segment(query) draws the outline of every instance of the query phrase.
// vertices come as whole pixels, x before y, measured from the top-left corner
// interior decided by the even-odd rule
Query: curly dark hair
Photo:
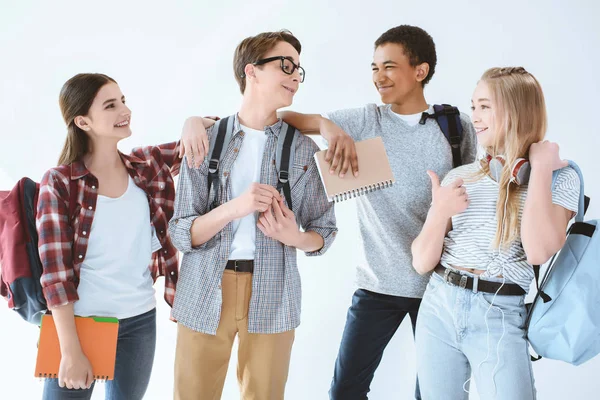
[[[401,25],[390,29],[381,35],[375,42],[375,48],[388,43],[394,43],[402,46],[406,55],[409,59],[410,65],[414,67],[422,63],[428,63],[429,67],[429,72],[427,77],[421,82],[424,87],[431,79],[434,74],[437,60],[435,44],[431,36],[423,29],[415,26],[405,25]]]

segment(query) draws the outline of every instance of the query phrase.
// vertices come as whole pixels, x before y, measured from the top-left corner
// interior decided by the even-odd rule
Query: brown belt
[[[502,284],[501,282],[494,282],[481,279],[477,280],[476,290],[474,290],[474,278],[464,275],[444,267],[439,263],[434,270],[434,271],[443,278],[445,282],[449,283],[456,286],[473,291],[489,293],[496,293],[499,295],[525,295],[525,290],[517,284],[511,283]]]
[[[226,269],[232,270],[236,272],[247,272],[252,273],[254,268],[254,261],[252,260],[229,260],[226,265]]]

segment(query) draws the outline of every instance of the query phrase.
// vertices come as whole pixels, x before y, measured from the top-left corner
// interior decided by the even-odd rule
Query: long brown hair
[[[59,97],[59,104],[61,112],[67,128],[67,137],[58,161],[58,165],[67,165],[82,158],[89,151],[90,139],[88,135],[76,125],[74,121],[77,116],[87,115],[95,97],[101,88],[106,84],[111,82],[116,83],[116,81],[106,75],[97,73],[84,73],[76,75],[68,80],[62,87]]]
[[[498,134],[494,146],[486,149],[487,153],[493,157],[502,153],[506,160],[499,184],[499,198],[496,206],[497,224],[496,234],[493,245],[496,248],[509,246],[519,235],[519,223],[518,219],[520,203],[518,189],[514,182],[510,183],[511,175],[510,167],[514,164],[518,158],[528,158],[530,145],[544,139],[547,127],[547,115],[544,97],[542,89],[536,78],[522,67],[506,67],[504,68],[492,68],[486,71],[481,78],[489,87],[494,105],[493,116]],[[489,174],[489,165],[484,159],[481,163],[484,173]]]

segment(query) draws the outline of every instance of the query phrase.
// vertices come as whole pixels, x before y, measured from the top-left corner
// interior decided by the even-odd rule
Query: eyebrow
[[[480,98],[476,101],[480,102],[485,101],[490,101],[489,99],[485,98]],[[473,103],[473,100],[470,101]]]
[[[300,62],[296,62],[296,61],[293,56],[284,56],[284,58],[289,59],[287,60],[291,61],[298,66],[300,66]]]
[[[107,100],[102,104],[103,106],[111,102],[114,102],[118,100],[116,99],[109,99]],[[121,100],[124,100],[125,98],[124,94],[121,98]]]
[[[381,63],[384,65],[389,64],[393,64],[397,65],[398,64],[394,61],[388,60]],[[376,63],[373,62],[372,64],[371,62],[371,66],[376,66]]]

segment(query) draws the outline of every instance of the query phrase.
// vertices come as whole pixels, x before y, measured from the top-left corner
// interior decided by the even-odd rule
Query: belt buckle
[[[448,284],[452,286],[457,286],[452,282],[451,282],[449,277],[451,273],[455,273],[452,271],[448,268],[447,267],[444,273],[444,281]],[[465,289],[468,281],[468,277],[465,275],[458,274],[460,275],[460,280],[458,285],[460,288]]]
[[[449,268],[446,268],[444,272],[444,274],[443,278],[446,283],[450,285],[454,285],[449,281],[449,275],[451,272]]]

